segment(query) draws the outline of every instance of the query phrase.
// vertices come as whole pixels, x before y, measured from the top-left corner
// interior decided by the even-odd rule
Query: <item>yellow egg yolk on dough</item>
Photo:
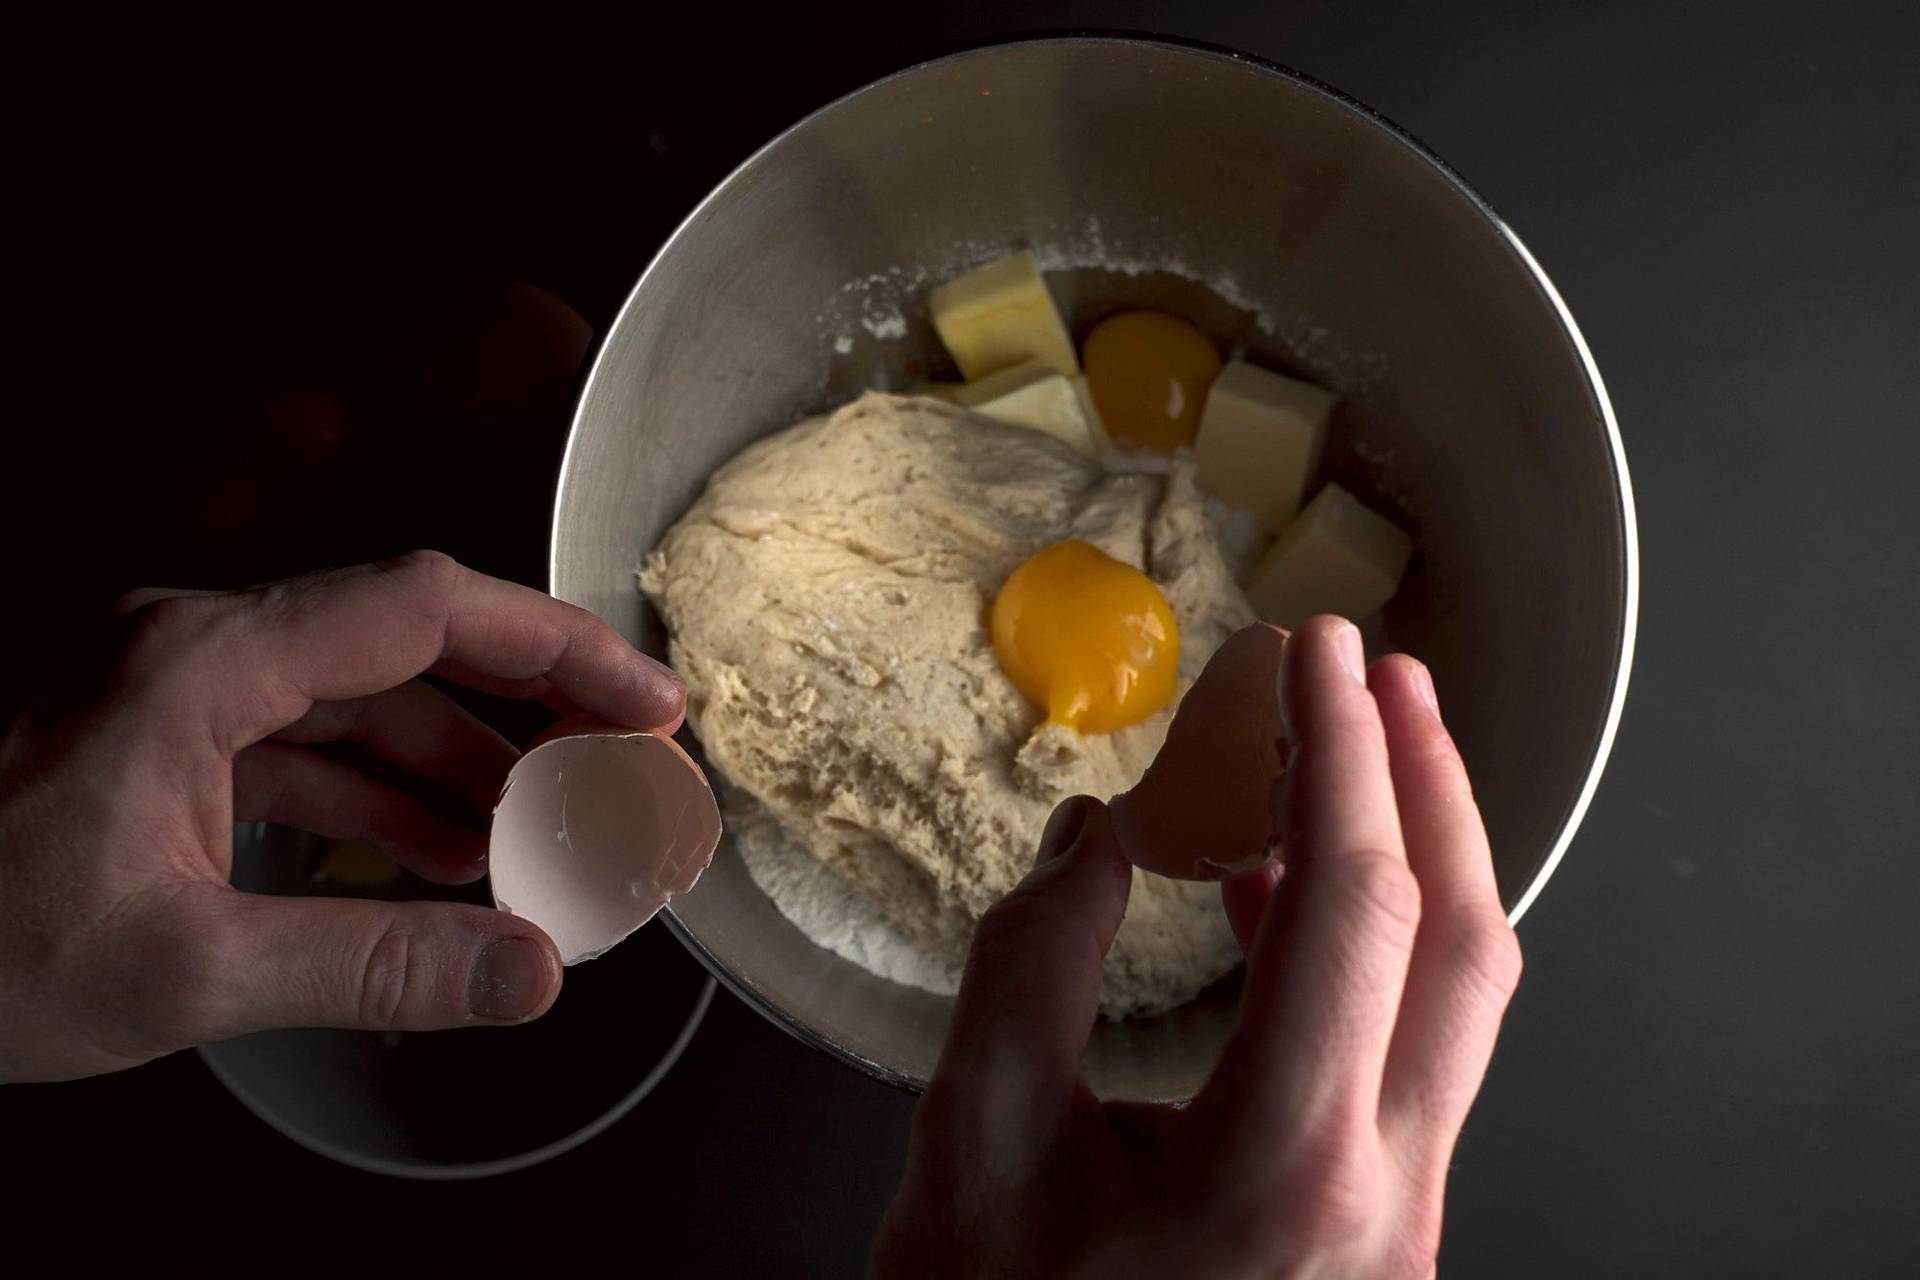
[[[1178,627],[1158,587],[1144,573],[1080,540],[1065,540],[1042,549],[1016,568],[1001,588],[991,609],[990,630],[998,661],[1017,689],[1051,721],[1084,733],[1103,733],[1141,722],[1173,699],[1179,655]]]
[[[1166,313],[1142,310],[1118,313],[1096,326],[1084,341],[1082,359],[1088,389],[1109,437],[1122,448],[1168,452],[1193,442],[1207,392],[1222,365],[1212,341],[1192,324]]]

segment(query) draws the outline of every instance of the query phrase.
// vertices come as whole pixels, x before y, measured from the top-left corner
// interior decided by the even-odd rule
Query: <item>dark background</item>
[[[39,336],[15,377],[52,395],[13,414],[4,469],[21,686],[108,590],[145,581],[212,586],[433,543],[485,569],[537,583],[571,376],[549,357],[503,351],[516,426],[419,371],[502,340],[485,322],[504,276],[548,288],[601,328],[665,233],[731,165],[802,112],[921,55],[1010,32],[1077,25],[1162,30],[1253,50],[1355,94],[1437,149],[1502,212],[1557,281],[1607,377],[1634,469],[1644,566],[1639,658],[1613,763],[1571,854],[1521,928],[1529,969],[1455,1164],[1442,1273],[1475,1276],[1895,1275],[1920,1271],[1913,1216],[1920,1175],[1920,847],[1913,811],[1920,738],[1913,656],[1920,550],[1913,511],[1920,422],[1920,23],[1908,6],[1291,4],[826,6],[771,21],[716,7],[614,27],[546,8],[424,32],[285,15],[286,32],[118,28],[16,45],[23,72],[47,77],[15,119],[18,313]],[[853,1273],[899,1171],[911,1102],[803,1050],[722,993],[684,1061],[657,1092],[606,1135],[541,1169],[480,1184],[423,1186],[356,1174],[308,1155],[243,1113],[189,1053],[98,1082],[0,1090],[15,1242],[81,1209],[102,1228],[60,1248],[236,1267],[437,1265],[637,1268],[671,1274]]]

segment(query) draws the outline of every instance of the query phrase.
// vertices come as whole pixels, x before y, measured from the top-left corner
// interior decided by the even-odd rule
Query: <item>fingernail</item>
[[[686,689],[686,683],[683,677],[664,662],[644,653],[640,655],[646,663],[652,667],[655,672],[663,676],[684,693]]]
[[[1424,663],[1416,663],[1414,683],[1422,701],[1436,721],[1440,720],[1440,712],[1437,701],[1437,697],[1430,672]]]
[[[1350,622],[1344,622],[1335,631],[1333,638],[1336,653],[1343,668],[1358,682],[1365,685],[1365,658],[1363,642],[1359,630]]]
[[[1073,797],[1059,805],[1050,817],[1042,835],[1035,863],[1036,868],[1057,859],[1071,850],[1085,827],[1089,816],[1090,802],[1083,797]]]
[[[512,1021],[521,1020],[532,1015],[545,997],[548,982],[547,961],[542,948],[527,939],[510,938],[493,942],[479,956],[471,972],[468,992],[469,1012],[475,1017]]]

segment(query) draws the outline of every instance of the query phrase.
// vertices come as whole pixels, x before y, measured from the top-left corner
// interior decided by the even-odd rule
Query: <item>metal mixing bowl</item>
[[[198,1047],[203,1062],[249,1111],[295,1142],[318,1154],[368,1172],[426,1180],[461,1180],[515,1172],[568,1152],[622,1120],[668,1074],[694,1035],[714,994],[715,983],[667,934],[645,930],[599,964],[570,971],[554,1008],[530,1025],[400,1033],[302,1027],[261,1031]],[[304,896],[320,891],[309,876],[331,841],[303,832],[257,822],[235,825],[232,884],[242,892]],[[353,896],[486,902],[482,886],[435,886],[409,876],[380,890],[324,889]]]
[[[924,316],[924,285],[1015,247],[1032,244],[1066,267],[1050,277],[1076,331],[1120,306],[1160,305],[1189,316],[1254,356],[1343,390],[1327,464],[1406,520],[1421,554],[1386,619],[1394,644],[1428,661],[1487,819],[1505,904],[1516,919],[1539,891],[1574,834],[1605,762],[1626,688],[1637,602],[1635,532],[1625,460],[1597,368],[1551,283],[1502,220],[1435,156],[1364,107],[1289,72],[1230,53],[1144,40],[1071,37],[1000,45],[945,58],[890,76],[806,118],[749,159],[690,216],[644,274],[605,340],[580,396],[557,496],[551,562],[553,593],[597,612],[648,652],[663,652],[662,628],[635,589],[633,571],[718,465],[752,440],[882,382],[939,370],[943,358]],[[675,902],[670,923],[728,986],[789,1031],[896,1085],[924,1084],[943,1041],[951,1000],[891,984],[811,944],[779,915],[726,844],[696,891]],[[1175,1101],[1197,1090],[1232,1022],[1231,981],[1167,1016],[1095,1028],[1084,1065],[1102,1095]]]

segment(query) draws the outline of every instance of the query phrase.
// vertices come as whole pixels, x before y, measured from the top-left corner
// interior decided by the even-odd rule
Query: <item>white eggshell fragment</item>
[[[531,748],[511,770],[492,819],[489,856],[494,904],[542,927],[554,940],[565,964],[570,965],[601,955],[650,920],[669,899],[692,888],[713,857],[721,831],[721,818],[711,787],[695,762],[670,738],[634,731],[605,731],[557,737]]]

